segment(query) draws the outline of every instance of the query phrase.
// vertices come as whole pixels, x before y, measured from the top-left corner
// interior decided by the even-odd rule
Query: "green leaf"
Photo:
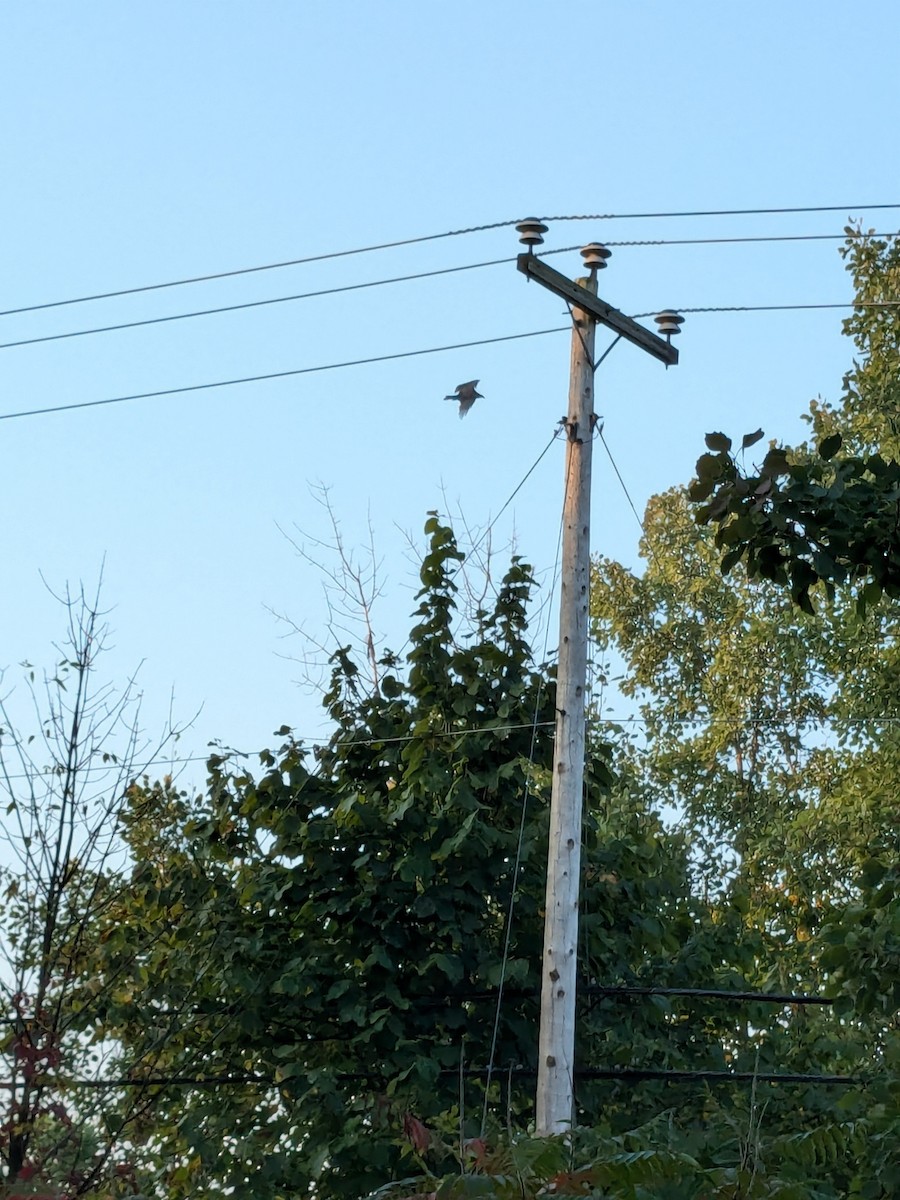
[[[781,475],[787,474],[789,470],[789,465],[787,459],[787,451],[783,448],[774,448],[769,450],[764,459],[761,470],[763,475],[774,478]]]
[[[826,460],[831,460],[840,448],[843,442],[843,436],[839,433],[835,433],[822,439],[818,446],[818,450],[820,457]]]
[[[732,444],[731,439],[721,432],[712,432],[705,435],[705,442],[709,450],[721,453],[726,453],[730,451]]]
[[[721,457],[708,453],[701,456],[696,463],[696,472],[700,483],[715,482],[723,477],[725,465]]]
[[[741,449],[745,450],[752,446],[761,440],[764,436],[764,432],[761,428],[752,433],[745,434],[742,439],[741,445]]]
[[[723,556],[720,565],[720,570],[723,576],[726,576],[742,558],[746,549],[746,545],[738,545]]]

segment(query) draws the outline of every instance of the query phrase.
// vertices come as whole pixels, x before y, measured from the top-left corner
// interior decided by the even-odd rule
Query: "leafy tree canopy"
[[[811,592],[819,582],[831,597],[836,585],[852,585],[861,615],[884,595],[893,601],[900,597],[900,317],[900,241],[857,236],[859,231],[847,228],[851,236],[844,251],[853,278],[857,308],[844,324],[855,345],[859,356],[844,379],[844,391],[838,406],[816,401],[810,406],[811,442],[790,449],[773,443],[759,463],[746,466],[745,453],[763,438],[763,430],[743,436],[738,451],[724,433],[707,434],[707,451],[697,462],[697,478],[689,490],[698,521],[716,526],[716,545],[725,552],[720,566],[726,574],[742,561],[750,577],[788,586],[794,601],[807,612],[813,612]]]
[[[451,530],[432,516],[426,528],[430,539],[405,665],[389,653],[381,664],[379,689],[367,688],[348,648],[337,653],[327,705],[336,729],[327,746],[309,751],[284,731],[281,750],[262,753],[259,777],[222,755],[211,758],[207,792],[189,797],[166,785],[134,787],[123,831],[136,862],[129,886],[107,913],[88,970],[118,982],[113,998],[83,1008],[95,1035],[119,1046],[118,1072],[155,1087],[142,1142],[166,1198],[226,1189],[235,1196],[358,1198],[407,1170],[398,1138],[404,1112],[426,1122],[447,1121],[476,1137],[484,1122],[527,1122],[532,1106],[554,698],[553,671],[534,662],[526,640],[526,611],[533,584],[529,567],[514,558],[491,607],[463,617],[456,592],[461,555]],[[582,945],[584,1003],[579,1033],[581,1062],[610,1069],[659,1066],[722,1069],[735,1022],[729,1011],[692,1024],[678,1000],[589,993],[590,984],[682,984],[740,979],[734,952],[737,911],[717,924],[692,896],[684,840],[666,832],[651,806],[618,789],[608,767],[610,747],[594,741],[587,766]],[[579,1090],[580,1110],[590,1120],[602,1113],[611,1135],[678,1103],[681,1124],[700,1127],[706,1101],[695,1085],[588,1082]],[[162,1032],[173,1013],[181,1014],[181,1035]]]

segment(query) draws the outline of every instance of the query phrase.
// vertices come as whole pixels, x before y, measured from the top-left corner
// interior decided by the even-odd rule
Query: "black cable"
[[[267,264],[201,275],[25,306],[0,311],[0,317],[108,299],[256,273],[422,243],[513,226],[519,222],[519,217],[513,219],[438,233],[276,262]],[[801,213],[867,211],[900,208],[900,204],[877,204],[873,205],[850,205],[671,212],[665,213],[591,214],[544,217],[539,220],[554,222],[601,220],[696,217],[701,216],[758,215]]]
[[[0,344],[0,350],[136,328],[206,316],[215,315],[348,292],[403,282],[411,281],[513,262],[515,259],[505,258],[471,264],[428,271],[272,298],[221,306],[205,309],[59,333],[17,340]]]
[[[618,334],[615,339],[611,342],[599,357],[592,365],[593,372],[596,372],[597,368],[601,365],[619,343],[622,338],[623,334]]]
[[[0,413],[0,421],[121,403],[137,400],[155,398],[265,381],[413,357],[471,347],[541,336],[554,333],[567,332],[567,326],[484,339],[418,350],[396,353],[309,367],[166,389],[48,407],[31,410],[20,410],[9,413]]]
[[[21,339],[0,343],[1,350],[162,324],[344,293],[514,263],[514,256],[420,272],[253,301],[236,303],[180,313]],[[653,247],[681,245],[812,240],[846,240],[850,235],[845,234],[829,235],[792,235],[772,237],[671,239],[616,241],[606,242],[607,247]],[[580,249],[579,245],[545,250],[544,256],[567,253]],[[892,237],[890,234],[859,234],[860,237]],[[688,312],[714,311],[695,309]],[[10,310],[4,315],[21,310]],[[734,311],[749,311],[743,308]]]
[[[808,725],[821,726],[838,724],[863,725],[900,723],[900,716],[862,717],[826,715],[821,716],[807,715],[797,719],[788,719],[741,717],[699,717],[667,718],[667,723],[681,726],[700,725],[785,729],[794,727],[799,720]],[[424,739],[461,736],[483,733],[498,733],[532,728],[532,722],[516,724],[489,725],[448,730],[430,730],[423,734],[344,739],[324,743],[317,740],[319,735],[295,735],[297,742],[317,746],[358,746],[403,743]],[[224,761],[233,756],[248,759],[257,753],[231,750],[219,754],[215,751],[173,759],[167,756],[158,761],[174,768],[196,762],[208,762],[211,757],[219,757]],[[630,715],[614,716],[606,717],[596,716],[591,718],[597,725],[648,724],[649,718]],[[83,774],[94,774],[119,770],[117,763],[84,767]],[[51,770],[32,773],[14,773],[7,775],[8,779],[29,779],[39,775],[43,778],[54,775]],[[145,776],[150,767],[158,764],[151,762],[144,765],[140,774]],[[801,997],[786,998],[785,1003],[803,1003]],[[617,992],[628,991],[622,988],[604,989]],[[762,1000],[767,997],[767,993],[753,996]],[[813,752],[831,747],[811,747]],[[538,724],[553,726],[556,722],[549,721]],[[684,994],[676,990],[670,994]],[[703,994],[714,995],[705,990]],[[819,1000],[823,1004],[831,1001]]]
[[[640,516],[632,499],[627,486],[603,434],[603,426],[601,425],[598,431],[598,436],[606,451],[607,455],[628,502],[642,532],[646,534],[644,523]]]
[[[430,730],[425,733],[361,739],[355,738],[329,740],[324,744],[311,735],[294,735],[298,743],[321,747],[325,745],[332,747],[374,745],[382,745],[445,737],[451,738],[482,733],[500,733],[532,728],[532,722],[527,723],[490,725],[443,730]],[[174,768],[193,762],[208,762],[211,756],[225,761],[233,757],[248,759],[257,752],[244,752],[231,749],[220,754],[213,750],[201,755],[195,755],[174,759],[167,756],[158,761],[143,764],[139,774],[144,777],[151,766],[165,764]],[[24,772],[8,774],[4,778],[11,779],[53,778],[55,771],[36,771],[31,773]],[[82,768],[82,774],[106,773],[120,769],[118,764],[109,763]],[[553,726],[555,721],[540,722],[540,725]]]
[[[731,244],[794,242],[809,241],[845,241],[849,239],[888,239],[896,237],[896,233],[845,232],[838,234],[819,234],[740,236],[672,239],[647,239],[605,242],[606,247],[642,247]],[[554,250],[543,253],[558,253]],[[568,249],[580,249],[580,247],[572,247]]]
[[[681,308],[674,310],[681,314],[699,314],[753,312],[814,310],[850,308],[900,308],[900,299],[890,301],[851,301],[845,302],[734,306],[716,306]],[[632,320],[658,316],[658,310],[633,315]]]
[[[427,235],[370,245],[342,251],[330,252],[262,265],[184,278],[148,285],[144,285],[4,310],[0,310],[0,317],[136,294],[273,270],[410,245],[514,225],[516,221],[512,220],[471,227],[437,234]]]
[[[614,997],[627,996],[672,996],[701,999],[720,999],[730,1002],[768,1003],[782,1005],[818,1005],[829,1006],[835,1003],[834,999],[817,995],[700,988],[617,986],[589,985],[582,990],[589,995],[598,995]]]
[[[575,1068],[573,1074],[576,1079],[636,1082],[653,1080],[672,1081],[697,1080],[707,1082],[759,1082],[832,1085],[860,1085],[866,1082],[865,1077],[830,1074],[773,1073],[750,1071],[657,1069],[649,1068],[587,1068]],[[81,1080],[67,1079],[56,1086],[96,1090],[122,1088],[146,1088],[172,1086],[207,1088],[233,1085],[277,1087],[281,1084],[273,1077],[247,1074],[212,1076],[175,1076],[152,1078],[119,1078],[107,1080]],[[368,1082],[387,1079],[383,1072],[371,1071],[337,1072],[335,1077],[338,1082]],[[457,1079],[461,1073],[468,1078],[484,1078],[486,1070],[479,1068],[450,1068],[439,1071],[439,1077]],[[511,1067],[506,1069],[511,1077],[532,1078],[538,1073],[532,1067]],[[13,1090],[19,1085],[15,1082],[2,1080],[0,1089]],[[284,1083],[296,1082],[295,1076]]]
[[[900,209],[900,204],[875,204],[873,205],[852,205],[810,206],[713,210],[588,214],[573,216],[556,216],[539,218],[544,222],[580,221],[585,220],[651,219],[685,218],[715,216],[729,216],[837,212],[866,211],[880,209]]]
[[[584,1080],[605,1080],[642,1081],[659,1080],[663,1081],[694,1080],[709,1082],[763,1082],[789,1084],[858,1085],[865,1082],[864,1077],[832,1074],[773,1073],[750,1071],[700,1071],[669,1069],[645,1069],[625,1068],[619,1069],[575,1068],[574,1077]]]
[[[482,1111],[481,1136],[484,1136],[487,1121],[488,1105],[496,1050],[499,1034],[506,974],[511,946],[514,914],[518,894],[519,878],[524,842],[528,804],[532,796],[532,772],[528,773],[523,793],[515,854],[510,878],[511,884],[509,901],[505,916],[499,979],[495,1001],[493,1022]],[[545,684],[543,672],[536,693],[528,760],[533,769],[538,727],[551,724],[555,726],[556,722],[539,722],[537,718]],[[529,470],[491,524],[493,525],[560,434],[562,426],[561,422],[540,457]],[[551,588],[551,593],[555,592],[556,574],[559,567],[562,543],[563,521],[561,517]],[[543,657],[546,662],[549,637],[549,619],[545,631]],[[569,478],[567,470],[565,488],[567,494]],[[564,493],[563,511],[565,511],[566,497]]]
[[[546,455],[559,435],[559,429],[555,429],[549,441],[536,459],[528,469],[484,531],[468,552],[470,558],[482,544],[513,500]]]

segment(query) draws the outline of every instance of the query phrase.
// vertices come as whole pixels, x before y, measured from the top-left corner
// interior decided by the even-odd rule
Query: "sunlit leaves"
[[[816,593],[832,596],[835,588],[850,584],[862,618],[877,608],[882,595],[893,601],[900,599],[900,375],[900,313],[894,306],[900,274],[900,243],[892,240],[870,240],[854,236],[845,249],[862,306],[844,323],[860,354],[844,381],[844,390],[839,407],[815,400],[809,409],[815,440],[794,450],[773,446],[758,465],[746,465],[732,455],[730,438],[719,432],[706,435],[707,452],[699,458],[690,492],[698,522],[715,524],[717,544],[725,550],[723,569],[731,569],[740,557],[750,577],[788,587],[796,605],[812,614]],[[761,439],[762,430],[742,437],[742,453]]]

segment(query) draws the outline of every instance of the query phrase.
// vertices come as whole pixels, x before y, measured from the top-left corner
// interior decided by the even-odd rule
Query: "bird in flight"
[[[452,400],[459,401],[459,413],[460,419],[464,417],[472,406],[477,398],[483,398],[482,394],[478,393],[476,389],[479,380],[474,380],[458,385],[455,391],[455,393],[444,397],[445,400]]]

